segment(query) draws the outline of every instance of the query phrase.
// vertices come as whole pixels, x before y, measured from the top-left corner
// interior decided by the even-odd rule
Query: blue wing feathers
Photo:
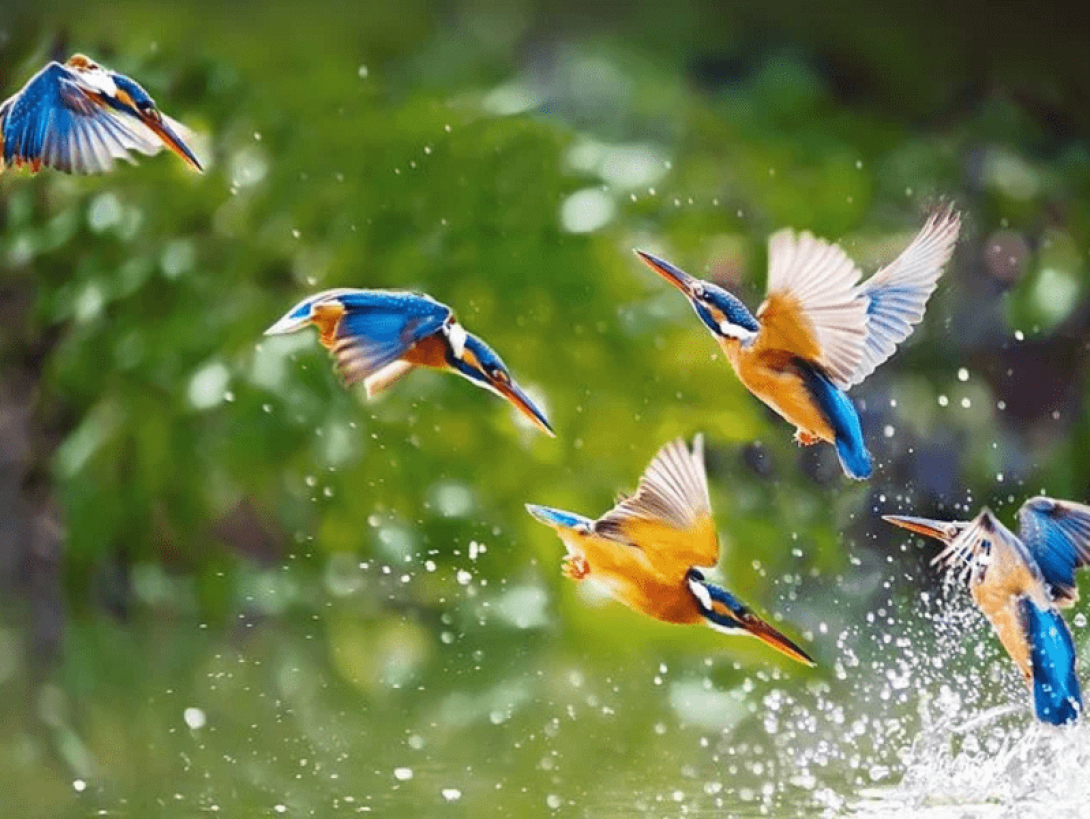
[[[800,359],[796,364],[812,395],[835,432],[835,447],[844,472],[853,479],[862,480],[870,477],[872,470],[872,462],[864,443],[861,425],[857,412],[849,397],[832,383],[829,378],[811,364]]]
[[[1055,609],[1042,610],[1029,599],[1023,599],[1021,603],[1023,619],[1030,644],[1034,702],[1037,718],[1044,722],[1060,725],[1076,721],[1082,708],[1081,690],[1075,672],[1075,651],[1071,634],[1059,613]]]
[[[421,340],[438,332],[452,313],[448,307],[416,294],[402,293],[393,294],[376,291],[362,291],[342,294],[337,297],[346,310],[337,327],[338,344],[334,351],[341,374],[349,384],[361,381],[402,356]]]
[[[1043,497],[1035,497],[1024,503],[1019,513],[1021,538],[1033,557],[1050,587],[1056,602],[1062,605],[1077,600],[1074,571],[1090,562],[1090,508],[1080,504]]]

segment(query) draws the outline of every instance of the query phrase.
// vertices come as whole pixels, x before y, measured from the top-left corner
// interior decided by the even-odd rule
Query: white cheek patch
[[[697,599],[702,608],[706,611],[713,611],[713,602],[710,594],[707,588],[698,581],[693,578],[689,578],[688,582],[690,590]]]
[[[79,79],[85,85],[93,90],[97,91],[111,97],[116,97],[118,92],[117,87],[113,80],[107,72],[97,66],[88,70],[78,72]]]
[[[457,322],[452,322],[446,329],[446,334],[456,358],[461,358],[465,349],[467,334],[464,328]]]
[[[752,339],[756,336],[755,332],[736,324],[734,324],[726,320],[722,320],[719,324],[720,331],[724,336],[746,342]]]

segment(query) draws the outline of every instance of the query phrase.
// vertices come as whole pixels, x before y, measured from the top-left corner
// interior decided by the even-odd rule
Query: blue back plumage
[[[526,504],[527,511],[542,523],[557,528],[589,531],[593,524],[591,520],[578,514],[548,507],[531,504]]]
[[[810,392],[835,432],[835,447],[844,472],[853,479],[862,480],[871,476],[872,467],[870,456],[865,446],[860,421],[857,412],[849,397],[832,383],[827,376],[809,362],[797,358],[796,364]]]
[[[365,291],[351,291],[334,296],[347,310],[337,326],[337,338],[342,342],[335,351],[340,372],[349,384],[366,378],[399,358],[421,340],[440,331],[451,314],[450,308],[422,295],[405,292]]]
[[[451,313],[450,308],[421,295],[410,293],[393,293],[377,291],[361,291],[339,295],[338,300],[347,308],[339,328],[339,336],[357,338],[376,348],[399,348],[403,351],[425,337],[439,331]]]
[[[1020,604],[1024,627],[1030,644],[1035,712],[1041,721],[1057,725],[1067,724],[1077,719],[1082,707],[1080,687],[1075,672],[1075,651],[1071,634],[1059,613],[1053,609],[1042,610],[1029,599],[1021,599]]]

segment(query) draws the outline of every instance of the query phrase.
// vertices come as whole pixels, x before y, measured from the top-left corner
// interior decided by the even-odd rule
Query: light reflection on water
[[[676,651],[672,643],[604,646],[590,652],[558,625],[548,596],[533,603],[550,617],[512,618],[498,602],[526,596],[534,584],[480,592],[443,610],[383,610],[375,605],[374,566],[368,566],[349,595],[331,593],[303,617],[297,609],[217,635],[184,620],[123,627],[105,621],[73,625],[71,658],[50,683],[34,686],[19,669],[4,685],[25,684],[34,712],[27,714],[24,697],[6,696],[0,706],[0,790],[29,816],[501,816],[934,817],[1083,816],[1090,802],[1090,730],[1043,727],[1033,723],[1023,683],[963,596],[876,606],[859,626],[814,641],[826,664],[815,675],[785,666],[737,666],[728,656]],[[314,595],[324,584],[317,574],[300,585]]]

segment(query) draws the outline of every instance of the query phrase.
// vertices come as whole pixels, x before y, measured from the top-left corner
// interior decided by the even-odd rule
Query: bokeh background
[[[175,2],[9,3],[0,8],[0,88],[12,94],[46,61],[80,51],[141,81],[165,111],[203,135],[204,176],[163,155],[99,178],[4,173],[0,196],[0,814],[14,816],[453,816],[904,815],[903,810],[1063,815],[1086,804],[1087,735],[1036,733],[1023,686],[986,625],[927,563],[934,549],[882,528],[880,512],[964,516],[986,502],[1008,517],[1032,493],[1090,499],[1090,416],[1087,412],[1090,79],[1085,21],[1041,4],[625,3],[435,0],[340,4]],[[919,329],[894,359],[854,391],[878,470],[866,485],[843,479],[831,448],[796,449],[788,427],[744,392],[683,299],[631,256],[634,246],[652,249],[758,305],[770,232],[788,225],[840,242],[868,271],[897,255],[933,209],[952,201],[965,214],[962,240]],[[653,623],[560,578],[561,543],[522,510],[527,500],[597,514],[634,481],[662,442],[704,431],[727,586],[813,649],[820,666],[806,670],[749,641]],[[265,340],[260,333],[304,294],[333,286],[418,288],[453,306],[547,408],[559,438],[532,432],[499,401],[455,378],[417,372],[375,403],[341,387],[312,334]],[[1072,617],[1078,647],[1089,649],[1082,605]]]

